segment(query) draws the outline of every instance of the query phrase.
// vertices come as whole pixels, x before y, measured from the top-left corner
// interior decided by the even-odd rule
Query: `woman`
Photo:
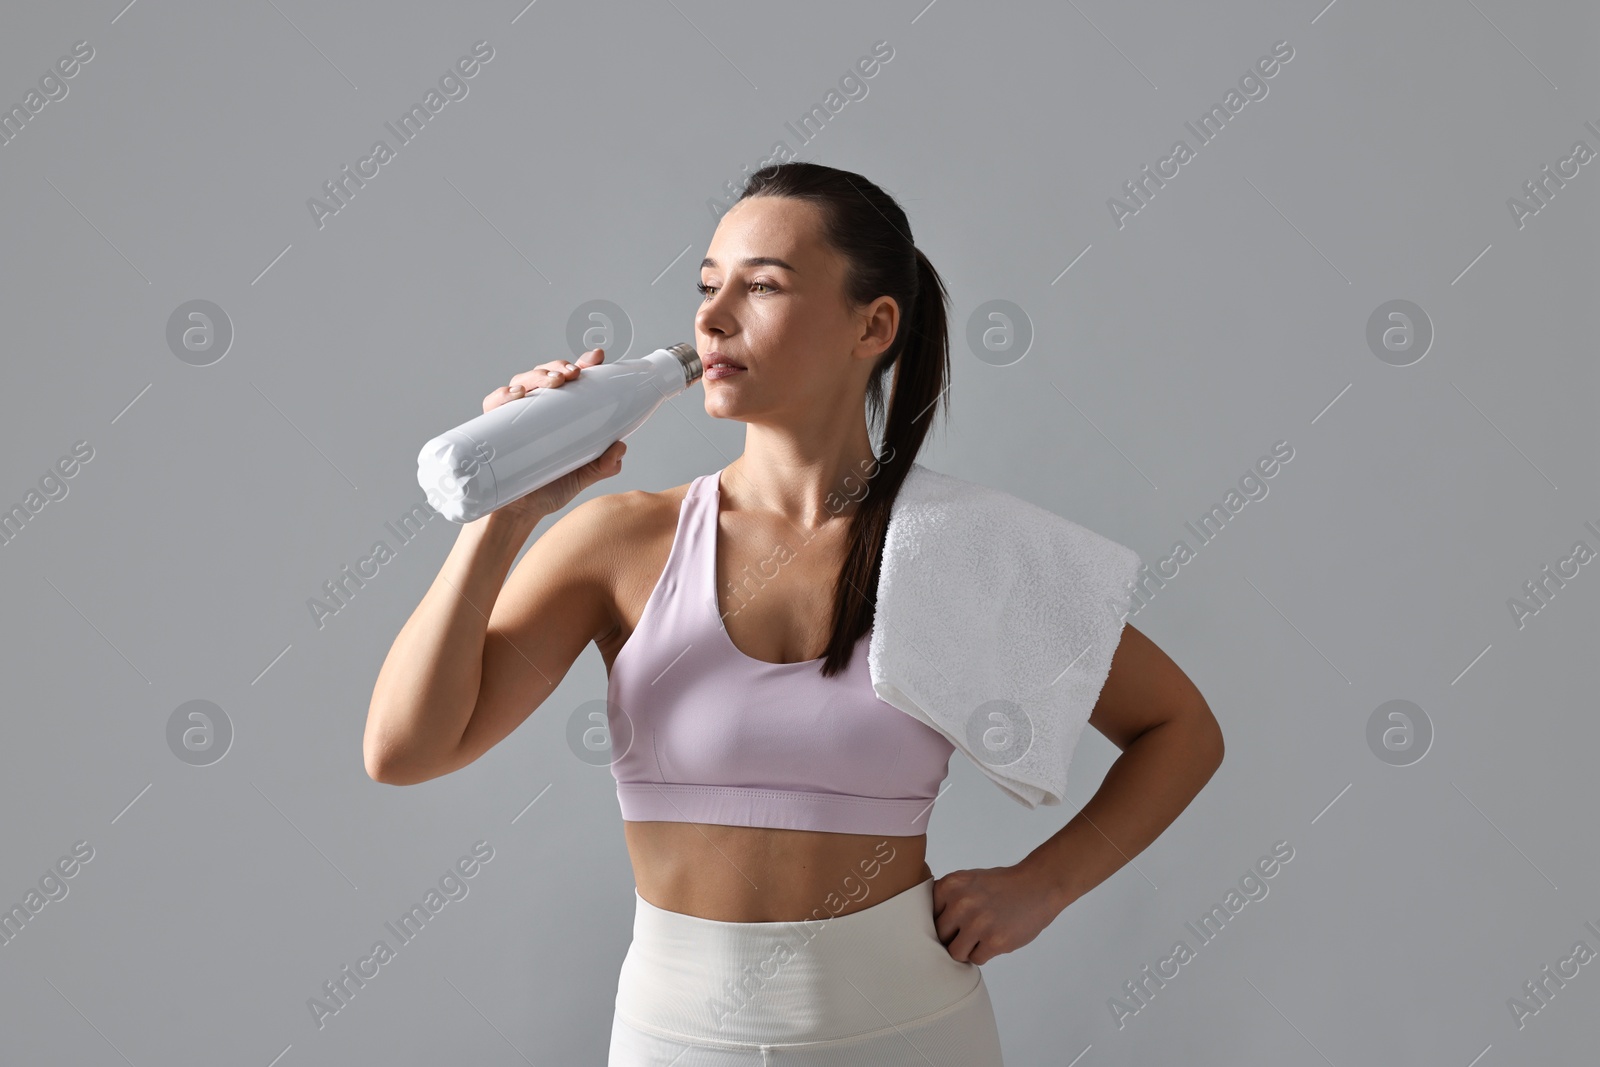
[[[549,696],[591,640],[609,669],[613,762],[636,885],[635,935],[621,970],[611,1041],[610,1065],[1000,1065],[995,1018],[978,965],[1028,944],[1065,908],[1141,852],[1184,808],[1219,766],[1223,750],[1218,724],[1186,675],[1138,630],[1126,625],[1090,722],[1123,751],[1093,799],[1060,831],[1013,866],[933,875],[925,860],[927,815],[954,747],[930,727],[874,697],[865,660],[889,510],[948,385],[945,289],[894,200],[860,175],[797,161],[760,169],[718,224],[702,267],[695,330],[708,414],[747,424],[744,452],[722,470],[660,493],[633,491],[591,498],[548,527],[507,580],[507,571],[536,525],[595,481],[619,473],[624,443],[549,486],[464,526],[437,579],[396,639],[376,682],[363,747],[368,774],[382,783],[418,783],[467,765],[511,732]],[[600,349],[519,374],[484,399],[485,411],[536,388],[559,388],[604,359]],[[884,434],[881,455],[869,435],[868,410]]]

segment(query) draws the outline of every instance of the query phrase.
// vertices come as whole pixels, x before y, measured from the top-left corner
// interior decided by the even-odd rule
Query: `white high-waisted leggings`
[[[932,877],[913,887],[854,913],[798,922],[722,922],[659,909],[636,894],[634,933],[620,975],[607,1067],[1003,1067],[995,1016],[979,966],[954,960],[938,939],[933,919]]]

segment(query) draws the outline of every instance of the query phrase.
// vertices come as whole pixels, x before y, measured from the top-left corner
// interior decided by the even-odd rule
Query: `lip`
[[[717,366],[724,366],[742,370],[748,368],[714,351],[702,358],[703,368],[708,371]]]

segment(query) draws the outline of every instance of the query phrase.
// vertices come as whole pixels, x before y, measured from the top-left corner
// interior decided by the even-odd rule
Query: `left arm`
[[[980,964],[1030,943],[1067,906],[1104,881],[1142,851],[1186,808],[1219,767],[1225,752],[1220,727],[1195,685],[1165,653],[1132,625],[1125,625],[1106,680],[1088,721],[1122,751],[1092,798],[1065,826],[1013,867],[954,871],[935,881],[934,912],[938,936],[954,959]]]

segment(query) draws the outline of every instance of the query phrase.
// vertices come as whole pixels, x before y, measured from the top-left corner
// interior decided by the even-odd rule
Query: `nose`
[[[696,312],[695,325],[699,332],[708,335],[717,335],[726,334],[733,325],[732,317],[723,298],[724,288],[704,300]]]

